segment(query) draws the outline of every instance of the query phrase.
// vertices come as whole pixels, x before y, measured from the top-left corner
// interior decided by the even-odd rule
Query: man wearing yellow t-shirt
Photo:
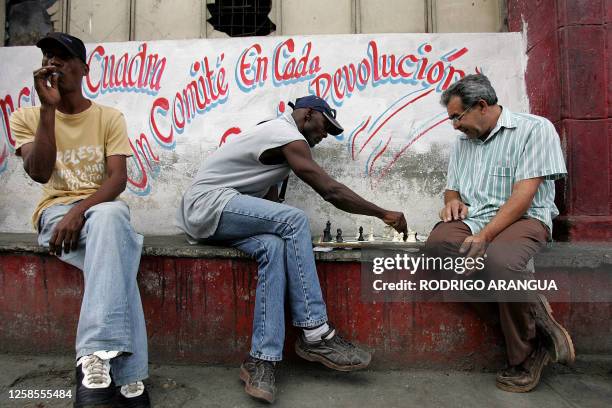
[[[81,80],[88,72],[85,47],[80,39],[63,33],[50,33],[36,44],[43,52],[42,67],[33,72],[35,87],[42,106],[17,110],[10,118],[12,135],[16,141],[16,154],[22,157],[25,171],[35,181],[43,184],[43,196],[33,215],[33,223],[38,232],[38,241],[62,260],[83,270],[85,285],[76,339],[76,374],[77,378],[76,407],[107,405],[114,406],[150,407],[149,398],[142,382],[148,375],[148,355],[145,322],[136,278],[142,247],[142,236],[136,233],[131,226],[128,205],[116,198],[125,190],[127,179],[126,158],[132,154],[123,115],[117,110],[94,103],[82,96]]]

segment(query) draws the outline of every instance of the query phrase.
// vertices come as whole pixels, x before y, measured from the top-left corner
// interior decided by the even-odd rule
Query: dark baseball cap
[[[293,109],[308,108],[321,112],[326,118],[330,124],[329,133],[335,136],[341,134],[344,130],[343,128],[336,119],[336,110],[331,108],[327,102],[318,96],[312,95],[307,96],[296,99],[295,103],[288,103]]]
[[[53,46],[58,46],[66,50],[71,55],[78,58],[86,64],[86,49],[84,43],[78,38],[62,32],[50,32],[36,43],[36,47],[43,49]]]

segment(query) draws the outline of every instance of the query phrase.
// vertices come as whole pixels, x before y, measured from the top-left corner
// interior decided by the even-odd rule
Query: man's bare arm
[[[487,243],[492,241],[499,233],[518,220],[524,215],[529,208],[541,182],[543,181],[543,177],[538,177],[519,181],[514,184],[511,195],[506,203],[502,205],[497,213],[487,225],[478,233],[466,238],[460,249],[460,253],[467,253],[466,256],[473,258],[483,256],[486,250]]]
[[[382,208],[366,200],[343,184],[335,180],[324,171],[313,159],[309,148],[306,142],[296,141],[288,144],[282,147],[282,151],[289,165],[296,175],[315,190],[322,198],[341,210],[351,213],[377,217],[387,224],[393,226],[397,231],[406,233],[407,229],[406,220],[401,212],[389,211]]]
[[[70,210],[58,224],[52,234],[49,244],[51,253],[56,253],[61,254],[62,250],[67,253],[72,249],[76,249],[78,243],[80,232],[84,224],[84,213],[91,207],[98,204],[115,200],[125,189],[127,181],[127,173],[126,156],[122,155],[113,155],[106,158],[107,178],[96,192],[86,199],[81,201]]]
[[[35,181],[44,184],[50,179],[55,165],[56,157],[55,122],[55,110],[61,99],[57,86],[57,76],[51,74],[57,70],[54,66],[44,66],[33,72],[35,88],[41,102],[40,114],[40,118],[33,142],[23,145],[17,153],[23,157],[23,162],[24,168],[28,175]]]
[[[54,130],[55,122],[55,108],[48,111],[41,107],[40,120],[35,136],[34,142],[28,143],[20,147],[18,154],[22,156],[23,160],[23,165],[26,172],[33,180],[39,183],[44,184],[48,182],[52,174],[55,164],[57,154]]]
[[[444,195],[444,203],[447,204],[452,201],[455,200],[461,201],[461,197],[459,192],[452,190],[445,190]]]
[[[511,195],[506,203],[500,207],[498,212],[489,223],[485,226],[481,232],[490,240],[496,237],[500,232],[519,219],[527,212],[543,179],[542,177],[520,180],[514,184]]]

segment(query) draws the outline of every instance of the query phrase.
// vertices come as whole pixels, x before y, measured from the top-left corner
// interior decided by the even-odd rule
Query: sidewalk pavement
[[[297,408],[304,407],[370,407],[374,408],[409,407],[446,407],[545,408],[612,407],[612,356],[582,356],[572,368],[555,365],[546,367],[541,385],[535,391],[525,394],[512,394],[496,389],[494,382],[495,373],[425,370],[417,369],[373,371],[346,373],[334,372],[310,363],[289,363],[281,365],[277,375],[277,402],[272,406]],[[155,407],[224,407],[253,407],[260,408],[269,406],[253,400],[244,393],[237,367],[164,365],[152,364],[147,384]],[[64,356],[27,356],[0,354],[0,407],[72,407],[72,401],[68,399],[10,399],[10,391],[25,390],[74,390],[74,368],[72,359]]]

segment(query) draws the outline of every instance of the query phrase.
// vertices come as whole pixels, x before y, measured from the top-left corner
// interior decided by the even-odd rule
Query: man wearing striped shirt
[[[441,102],[446,108],[453,127],[461,132],[450,157],[446,189],[444,195],[444,206],[440,212],[441,222],[436,225],[431,233],[426,246],[431,255],[473,258],[484,257],[485,269],[468,271],[464,274],[474,279],[529,279],[528,264],[533,257],[551,237],[552,219],[559,214],[554,202],[555,191],[554,180],[565,177],[566,169],[557,133],[551,122],[539,116],[513,112],[497,104],[497,96],[487,77],[481,74],[467,75],[443,92]],[[549,360],[565,363],[572,363],[575,357],[571,338],[567,332],[552,316],[550,307],[543,295],[536,295],[527,300],[492,303],[473,303],[477,310],[498,317],[505,338],[509,367],[497,373],[496,384],[500,389],[512,392],[528,392],[538,384],[542,370]]]

